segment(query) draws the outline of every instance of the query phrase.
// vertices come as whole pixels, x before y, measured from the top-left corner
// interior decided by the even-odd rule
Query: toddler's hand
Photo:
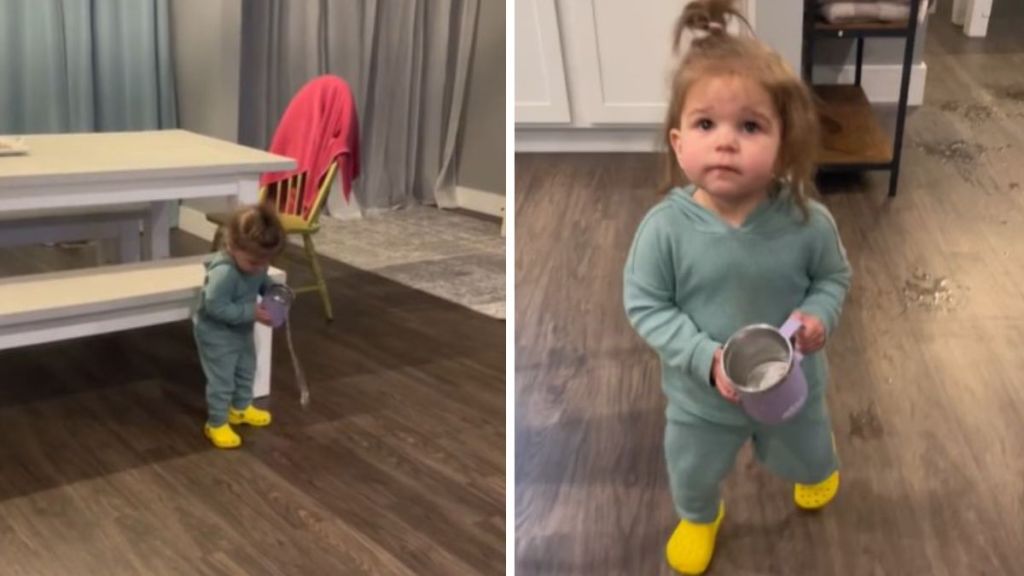
[[[714,376],[715,386],[719,393],[726,399],[735,403],[739,403],[740,399],[738,394],[733,387],[731,382],[725,373],[722,361],[722,348],[715,350],[712,367],[712,372]]]
[[[796,345],[799,351],[804,354],[812,354],[824,347],[826,339],[826,332],[823,323],[815,316],[799,311],[795,311],[791,316],[799,319],[804,326],[796,332]]]
[[[272,323],[272,319],[269,312],[261,305],[257,305],[255,312],[255,318],[256,322],[266,325],[270,326]]]

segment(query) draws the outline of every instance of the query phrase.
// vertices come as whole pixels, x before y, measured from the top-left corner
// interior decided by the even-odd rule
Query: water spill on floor
[[[967,103],[959,101],[948,101],[939,106],[940,110],[961,116],[968,121],[974,123],[990,120],[995,113],[995,109],[991,106],[979,103]]]
[[[910,278],[906,280],[903,286],[902,293],[904,304],[908,307],[915,307],[931,311],[948,311],[954,309],[962,300],[962,292],[965,290],[946,277],[935,277],[919,268],[912,272]]]
[[[849,436],[852,438],[859,438],[863,440],[872,440],[880,438],[885,435],[885,430],[878,412],[877,405],[872,401],[867,407],[850,412],[849,417],[850,427]]]

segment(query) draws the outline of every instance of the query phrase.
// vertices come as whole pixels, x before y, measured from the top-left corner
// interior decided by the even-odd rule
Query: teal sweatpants
[[[252,328],[242,329],[227,327],[201,320],[195,323],[194,332],[204,373],[206,377],[206,394],[208,413],[208,423],[212,426],[219,426],[227,422],[228,406],[240,410],[246,408],[252,401],[256,362],[254,336]]]
[[[737,453],[748,440],[752,440],[756,458],[772,472],[789,481],[804,484],[816,484],[826,479],[840,466],[833,445],[831,424],[824,397],[808,400],[808,404],[791,420],[780,425],[768,426],[751,421],[746,425],[730,425],[711,422],[694,415],[675,413],[666,424],[665,449],[671,491],[676,510],[680,517],[698,523],[714,522],[720,499],[719,484],[733,467]]]

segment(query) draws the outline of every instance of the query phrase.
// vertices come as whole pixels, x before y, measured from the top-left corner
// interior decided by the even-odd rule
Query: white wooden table
[[[147,259],[160,259],[169,257],[170,216],[180,200],[209,197],[229,197],[233,204],[255,203],[258,199],[260,173],[292,169],[296,165],[293,159],[182,130],[160,130],[156,131],[28,135],[23,137],[30,150],[27,155],[0,157],[0,213],[24,210],[149,203],[151,207],[144,248]]]
[[[108,267],[0,280],[0,349],[102,333],[188,318],[204,275],[198,260],[169,260],[169,219],[179,200],[209,197],[228,197],[233,205],[258,202],[260,174],[294,168],[295,160],[182,130],[158,131],[35,135],[23,136],[30,151],[27,155],[0,157],[0,215],[37,210],[150,204],[144,251],[148,260],[164,260],[126,267]],[[256,397],[269,394],[272,331],[267,326],[257,325],[254,332],[257,349]],[[273,271],[283,280],[282,271]]]

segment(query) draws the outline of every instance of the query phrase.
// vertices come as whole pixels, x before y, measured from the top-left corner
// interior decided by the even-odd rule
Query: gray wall
[[[239,101],[242,0],[173,0],[170,5],[179,126],[183,129],[233,142],[238,142],[238,107]],[[212,198],[185,201],[185,205],[204,212],[224,210],[229,206],[226,199]]]
[[[803,16],[803,0],[763,0],[759,0],[755,5],[755,24],[758,38],[776,50],[793,69],[799,74],[800,70],[802,29],[801,24]],[[768,1],[772,4],[769,10]]]
[[[181,128],[234,142],[238,142],[238,113],[241,34],[241,0],[174,0],[170,3],[178,103],[179,124]],[[505,0],[483,0],[480,5],[475,51],[471,67],[457,177],[458,185],[501,194],[505,194]]]
[[[469,86],[464,121],[463,133],[458,158],[457,185],[505,195],[505,20],[506,0],[481,0],[474,52],[469,75]]]
[[[238,112],[241,36],[241,0],[173,0],[170,4],[178,102],[179,124],[181,128],[234,142],[238,140]]]

